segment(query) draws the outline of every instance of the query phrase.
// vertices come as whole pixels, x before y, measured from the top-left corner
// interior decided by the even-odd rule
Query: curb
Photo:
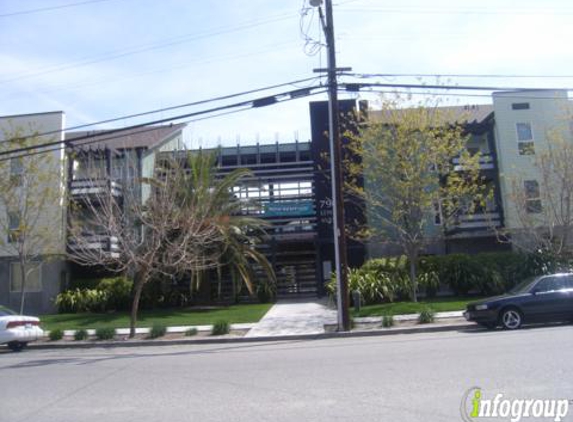
[[[217,337],[201,339],[144,340],[105,341],[46,343],[32,343],[28,345],[28,349],[33,350],[64,349],[78,349],[101,348],[159,346],[193,345],[208,344],[251,343],[286,341],[321,340],[325,339],[369,337],[408,334],[430,333],[456,331],[471,329],[477,331],[482,330],[478,325],[467,323],[460,324],[434,325],[400,328],[389,328],[372,330],[341,332],[332,332],[316,334],[303,334],[272,336],[250,337]]]

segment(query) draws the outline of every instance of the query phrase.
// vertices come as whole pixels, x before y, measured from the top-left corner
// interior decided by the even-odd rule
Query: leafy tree
[[[61,161],[56,153],[40,149],[31,149],[27,154],[17,153],[3,157],[0,161],[0,208],[4,212],[0,217],[0,248],[8,255],[15,256],[17,260],[20,291],[19,311],[21,315],[24,311],[26,294],[30,275],[40,270],[41,263],[58,254],[63,254],[63,215],[61,205],[63,198],[63,189],[61,173]],[[32,147],[48,141],[45,136],[41,137],[33,127],[9,127],[3,130],[3,140],[0,144],[0,151]]]
[[[412,300],[417,301],[417,264],[419,255],[430,242],[443,236],[446,229],[453,224],[460,213],[472,213],[476,205],[484,201],[487,194],[479,175],[479,154],[470,155],[465,147],[468,139],[463,126],[463,116],[451,116],[446,109],[439,107],[439,102],[432,98],[411,106],[405,107],[410,99],[397,96],[390,99],[383,97],[379,119],[371,118],[361,125],[357,135],[347,134],[350,140],[347,147],[350,153],[346,161],[346,189],[350,196],[363,202],[367,211],[367,226],[361,226],[356,235],[370,240],[396,244],[409,259]],[[441,225],[437,230],[433,218],[440,218]],[[453,159],[459,159],[456,165]]]

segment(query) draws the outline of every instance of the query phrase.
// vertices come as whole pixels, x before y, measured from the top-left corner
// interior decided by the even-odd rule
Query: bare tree
[[[4,210],[0,218],[0,246],[4,252],[17,257],[20,293],[19,313],[24,313],[25,301],[29,278],[32,273],[40,271],[40,264],[51,257],[63,254],[63,215],[62,211],[63,189],[61,172],[63,163],[53,152],[38,148],[29,150],[26,154],[15,154],[4,156],[0,162],[0,209]],[[0,150],[6,151],[21,148],[30,148],[45,142],[47,138],[38,136],[38,131],[31,127],[15,127],[3,131],[3,140],[0,144]]]
[[[573,237],[573,144],[563,130],[553,129],[547,135],[547,148],[536,152],[531,158],[533,173],[521,174],[509,180],[510,191],[508,201],[515,217],[513,224],[499,233],[503,239],[509,240],[518,248],[530,253],[545,253],[559,262],[567,262],[571,257]]]
[[[134,281],[130,326],[130,336],[134,337],[140,299],[144,285],[157,276],[180,274],[191,269],[216,267],[221,254],[219,246],[223,239],[223,234],[218,226],[219,220],[215,214],[210,199],[210,187],[203,186],[201,192],[190,192],[184,189],[187,174],[175,161],[171,161],[158,170],[158,177],[148,179],[124,180],[124,185],[115,191],[110,183],[102,184],[100,176],[83,181],[86,185],[86,194],[73,202],[69,223],[70,249],[70,258],[81,265],[96,266],[112,271],[128,274]],[[147,188],[148,194],[142,194],[142,188]]]

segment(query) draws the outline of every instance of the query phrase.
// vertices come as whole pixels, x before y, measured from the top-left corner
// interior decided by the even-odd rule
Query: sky
[[[318,84],[322,81],[313,69],[326,67],[326,51],[316,9],[303,0],[0,0],[0,116],[60,110],[66,112],[66,125],[72,127],[310,78],[315,79],[245,96],[93,126],[97,128],[121,127],[193,112]],[[337,63],[359,74],[399,75],[370,77],[368,82],[473,85],[506,88],[573,88],[573,49],[569,46],[573,35],[573,5],[565,0],[434,0],[404,0],[397,2],[382,0],[334,0],[334,11]],[[189,121],[184,139],[189,147],[275,142],[308,141],[310,134],[309,101],[326,99],[324,94],[197,121]],[[455,96],[439,96],[453,104],[489,103],[489,92],[447,91]],[[358,94],[341,94],[341,98],[361,98],[376,103],[379,93],[362,92]],[[474,77],[450,76],[446,75],[482,75]]]

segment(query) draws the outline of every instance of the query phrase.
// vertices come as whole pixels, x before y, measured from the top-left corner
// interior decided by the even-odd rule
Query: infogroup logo
[[[570,403],[569,399],[535,399],[527,398],[523,399],[515,398],[506,398],[503,393],[498,393],[487,399],[483,391],[480,387],[473,387],[466,391],[463,396],[460,409],[462,418],[465,422],[474,422],[481,419],[494,418],[498,420],[506,419],[512,422],[519,422],[523,419],[535,418],[535,420],[546,419],[550,421],[559,422],[568,415]]]

